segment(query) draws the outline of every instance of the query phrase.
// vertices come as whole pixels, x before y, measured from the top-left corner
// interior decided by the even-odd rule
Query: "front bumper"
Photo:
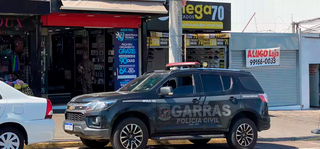
[[[110,139],[110,135],[111,133],[109,129],[96,129],[87,127],[87,125],[85,121],[80,121],[82,122],[75,121],[65,120],[63,124],[63,128],[66,133],[75,135],[82,138],[86,139],[97,140],[108,140]],[[73,124],[73,131],[65,130],[65,123],[69,123]]]
[[[259,127],[259,131],[267,130],[270,129],[271,125],[270,122],[270,118],[268,115],[267,117],[261,118],[258,120]]]

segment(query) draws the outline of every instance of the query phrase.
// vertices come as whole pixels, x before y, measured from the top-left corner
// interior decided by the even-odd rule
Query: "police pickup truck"
[[[268,130],[270,127],[270,118],[268,112],[268,100],[267,96],[253,75],[249,72],[237,70],[202,68],[196,67],[198,63],[186,62],[188,63],[171,63],[166,66],[172,69],[148,72],[127,84],[117,91],[82,95],[74,98],[68,103],[65,115],[64,128],[65,132],[78,136],[87,147],[94,148],[98,148],[107,145],[110,141],[114,149],[145,149],[149,139],[160,140],[176,140],[185,139],[189,140],[196,145],[204,145],[209,142],[211,138],[226,138],[230,147],[236,149],[251,149],[255,146],[258,136],[258,131]]]

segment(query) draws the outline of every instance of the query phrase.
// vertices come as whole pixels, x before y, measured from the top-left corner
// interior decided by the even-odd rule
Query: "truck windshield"
[[[168,75],[164,73],[149,73],[151,74],[146,74],[141,76],[130,82],[121,88],[119,91],[130,91],[135,92],[148,91],[156,85],[157,85],[159,81],[160,81],[165,77]]]

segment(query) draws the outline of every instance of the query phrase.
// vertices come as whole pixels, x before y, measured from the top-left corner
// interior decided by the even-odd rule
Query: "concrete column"
[[[169,63],[182,62],[182,0],[169,0]]]

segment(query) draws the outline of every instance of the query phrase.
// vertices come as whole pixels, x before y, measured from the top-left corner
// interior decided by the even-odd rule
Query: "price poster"
[[[139,73],[138,44],[138,29],[120,28],[119,29],[115,29],[114,44],[114,68],[116,73],[114,84],[115,82],[115,90],[116,90],[122,87],[131,81],[138,77]]]
[[[273,66],[280,65],[280,47],[278,47],[276,48],[258,49],[247,49],[246,52],[246,67],[248,68],[252,67],[267,66]]]

